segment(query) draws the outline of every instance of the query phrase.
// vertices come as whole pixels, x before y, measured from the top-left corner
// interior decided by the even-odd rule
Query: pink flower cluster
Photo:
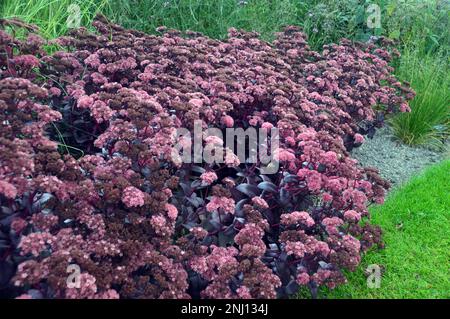
[[[225,213],[234,214],[235,207],[235,203],[233,199],[231,198],[223,197],[213,196],[209,202],[206,206],[206,211],[211,212],[217,211],[220,209],[224,211]]]
[[[145,203],[145,194],[137,188],[132,186],[129,186],[123,190],[122,200],[124,204],[128,207],[139,207],[144,205]]]
[[[312,227],[315,223],[314,221],[308,213],[304,211],[300,212],[298,211],[294,211],[294,212],[286,214],[281,215],[281,224],[286,225],[292,225],[299,224],[303,225],[307,227]]]
[[[204,185],[209,185],[213,183],[213,182],[217,180],[217,176],[215,172],[204,172],[200,177]]]

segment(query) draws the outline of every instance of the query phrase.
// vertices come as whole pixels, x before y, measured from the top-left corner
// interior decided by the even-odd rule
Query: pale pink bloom
[[[355,143],[359,144],[364,142],[365,140],[363,136],[362,135],[357,133],[357,134],[354,135],[354,137]]]
[[[326,202],[331,202],[333,200],[333,196],[328,193],[323,193],[322,196],[323,201]]]
[[[238,157],[228,148],[226,150],[225,160],[225,164],[229,167],[236,167],[240,165],[240,161]]]
[[[197,99],[196,98],[189,100],[189,103],[193,105],[198,108],[201,108],[203,105],[203,101],[201,99]]]
[[[290,225],[301,224],[306,226],[309,227],[313,226],[315,224],[314,219],[310,216],[308,212],[304,211],[294,211],[294,212],[287,214],[282,214],[280,223],[283,225]]]
[[[349,210],[344,213],[344,218],[346,221],[353,222],[358,222],[361,218],[361,214],[353,210]]]
[[[295,161],[296,157],[295,156],[290,150],[280,148],[275,150],[275,154],[274,155],[275,159],[276,159],[282,162],[286,162]]]
[[[59,96],[61,95],[61,91],[60,89],[55,87],[51,87],[49,90],[50,95],[53,96]]]
[[[254,126],[256,126],[258,124],[258,120],[254,118],[251,118],[249,121],[249,125]]]
[[[208,171],[201,174],[200,179],[202,180],[202,184],[205,185],[209,185],[216,181],[218,177],[217,176],[215,172],[211,171]]]
[[[223,141],[220,137],[212,135],[204,138],[205,143],[208,144],[216,145],[220,146],[223,145],[224,142]]]
[[[245,286],[240,286],[236,291],[237,295],[242,299],[252,299],[252,297],[249,289]]]
[[[165,205],[165,209],[166,207],[168,217],[172,220],[176,220],[176,219],[178,215],[178,211],[177,209],[174,205],[167,203]]]
[[[85,95],[78,97],[77,106],[80,108],[89,108],[93,105],[94,101],[94,100],[92,97]]]
[[[401,112],[411,112],[410,105],[409,107],[408,103],[404,102],[400,104],[400,108],[399,108]]]
[[[290,49],[286,51],[287,56],[290,58],[296,58],[298,55],[298,50],[296,49]]]
[[[274,127],[272,123],[268,122],[263,122],[265,123],[262,123],[261,127],[266,130],[269,131]]]
[[[22,230],[26,227],[28,223],[23,219],[19,217],[15,218],[14,218],[10,226],[11,230],[12,230],[17,234],[21,233]]]
[[[128,187],[124,189],[123,193],[122,198],[123,203],[128,207],[139,207],[144,205],[145,203],[145,193],[133,186],[128,186]]]
[[[228,115],[226,115],[221,118],[221,123],[227,127],[229,127],[229,128],[234,126],[234,121],[232,117]]]
[[[88,65],[94,68],[98,68],[100,65],[101,64],[99,56],[97,53],[92,53],[94,54],[89,55],[84,61],[86,65]]]
[[[26,236],[23,236],[18,246],[21,250],[21,254],[24,255],[31,254],[36,257],[49,246],[52,246],[55,242],[56,238],[51,234],[47,232],[42,232],[38,233],[32,233]]]
[[[234,214],[235,206],[235,201],[231,198],[215,196],[212,196],[211,200],[210,201],[206,206],[207,211],[210,212],[216,211],[219,209],[221,209],[227,213]]]
[[[305,272],[304,272],[297,274],[296,282],[300,285],[306,285],[308,284],[310,280],[310,276]]]
[[[17,190],[15,186],[5,181],[0,180],[0,193],[4,194],[7,198],[9,198],[14,199],[17,195]]]
[[[269,207],[269,206],[265,200],[263,198],[259,197],[253,197],[252,199],[252,203],[257,207],[263,209],[268,209]]]
[[[300,242],[296,242],[288,241],[285,246],[285,250],[288,256],[289,255],[293,255],[297,258],[301,258],[304,257],[304,256],[307,251],[307,249],[304,244]]]

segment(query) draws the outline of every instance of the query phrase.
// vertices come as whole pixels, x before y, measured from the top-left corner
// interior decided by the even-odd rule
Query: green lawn
[[[319,297],[334,298],[450,298],[450,159],[428,169],[421,175],[414,178],[407,184],[390,195],[384,205],[376,207],[371,210],[373,223],[381,225],[384,231],[385,249],[369,252],[363,259],[362,265],[356,272],[347,274],[348,284],[341,286],[330,292],[322,291]],[[364,271],[369,264],[377,264],[384,268],[380,288],[368,288]]]

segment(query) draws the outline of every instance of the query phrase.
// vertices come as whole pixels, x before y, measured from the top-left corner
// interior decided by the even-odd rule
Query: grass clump
[[[408,145],[428,145],[442,147],[450,132],[450,70],[448,61],[448,57],[437,54],[433,56],[429,54],[425,55],[421,55],[419,51],[415,49],[408,49],[403,52],[403,55],[396,73],[402,79],[410,82],[412,87],[417,94],[414,100],[410,102],[411,112],[396,116],[391,122],[395,136]]]
[[[97,13],[102,11],[110,0],[25,0],[21,1],[13,0],[2,0],[0,6],[0,18],[19,18],[25,22],[35,24],[39,27],[41,35],[46,38],[51,39],[65,34],[71,26],[76,26],[79,20],[79,26],[89,26]]]

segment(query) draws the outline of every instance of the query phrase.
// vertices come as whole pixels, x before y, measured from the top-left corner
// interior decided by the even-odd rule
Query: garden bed
[[[442,151],[449,136],[448,14],[448,2],[390,1],[381,8],[383,27],[369,27],[366,6],[347,1],[281,2],[193,0],[154,1],[149,11],[147,1],[107,0],[92,2],[62,0],[57,3],[43,0],[26,2],[4,0],[0,6],[1,18],[19,17],[40,24],[40,38],[36,27],[17,20],[0,19],[0,298],[284,298],[290,296],[330,298],[448,298],[449,216],[448,151]],[[265,163],[236,155],[221,134],[236,128],[281,134],[266,141],[275,152],[276,171],[267,172]],[[182,160],[178,146],[190,144],[185,137],[176,135],[180,131],[199,131],[201,151],[209,149],[226,156],[215,162]],[[366,281],[368,265],[381,268],[381,287],[369,289]],[[205,128],[219,130],[208,137]],[[387,117],[393,126],[382,128]],[[71,30],[73,23],[87,27]],[[92,21],[100,10],[119,26],[101,14]]]

